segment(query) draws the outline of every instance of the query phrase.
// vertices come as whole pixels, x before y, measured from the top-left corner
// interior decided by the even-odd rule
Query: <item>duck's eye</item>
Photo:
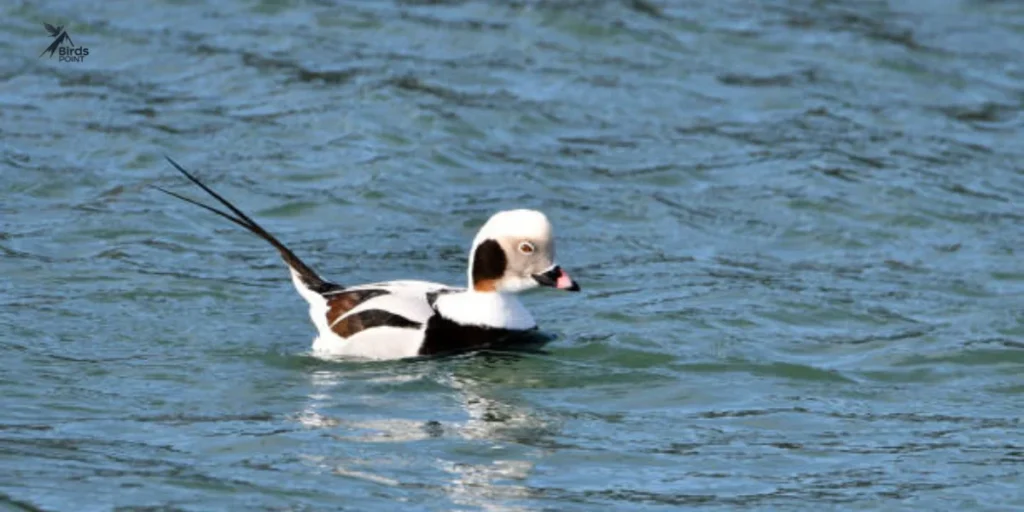
[[[527,254],[531,254],[535,251],[535,247],[532,243],[524,241],[520,243],[518,248],[521,253]]]

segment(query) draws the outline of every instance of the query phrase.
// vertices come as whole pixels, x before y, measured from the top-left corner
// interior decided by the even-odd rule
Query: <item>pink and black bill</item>
[[[532,276],[540,285],[568,291],[576,292],[580,291],[579,285],[570,277],[568,273],[564,271],[557,264],[550,269],[542,273],[536,274]]]

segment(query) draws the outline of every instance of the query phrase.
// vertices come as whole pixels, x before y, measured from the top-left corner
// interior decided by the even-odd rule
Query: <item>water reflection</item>
[[[510,396],[518,385],[530,386],[517,369],[532,354],[488,353],[443,359],[383,365],[373,370],[320,368],[308,374],[312,390],[295,419],[309,429],[326,431],[326,438],[349,446],[324,450],[332,453],[359,454],[363,456],[331,457],[310,453],[302,457],[307,464],[326,472],[379,485],[398,487],[432,487],[442,492],[454,504],[498,511],[521,510],[511,502],[532,498],[528,481],[537,463],[550,452],[543,440],[557,433],[557,424],[542,412]],[[413,418],[408,407],[401,408],[402,417],[388,415],[388,406],[397,400],[422,402]],[[378,450],[382,444],[406,443],[402,450]],[[353,398],[361,402],[355,405],[344,403]],[[433,474],[424,482],[423,473]],[[360,388],[358,393],[351,392],[354,385]],[[435,470],[425,472],[423,465]],[[410,472],[411,465],[421,466]],[[381,454],[371,458],[365,454]]]

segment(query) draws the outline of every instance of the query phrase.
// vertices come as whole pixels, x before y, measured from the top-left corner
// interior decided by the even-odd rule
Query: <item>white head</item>
[[[556,263],[552,226],[545,215],[539,211],[522,209],[497,212],[487,221],[475,237],[469,258],[469,286],[477,292],[518,292],[541,286],[545,286],[577,292],[579,287]]]

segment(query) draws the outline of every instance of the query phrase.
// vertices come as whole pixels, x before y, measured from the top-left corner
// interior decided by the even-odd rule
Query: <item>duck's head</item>
[[[480,229],[474,240],[469,259],[469,286],[477,292],[503,292],[514,293],[542,286],[571,291],[579,291],[579,286],[556,262],[552,227],[546,216],[540,211],[522,209],[497,212]]]

